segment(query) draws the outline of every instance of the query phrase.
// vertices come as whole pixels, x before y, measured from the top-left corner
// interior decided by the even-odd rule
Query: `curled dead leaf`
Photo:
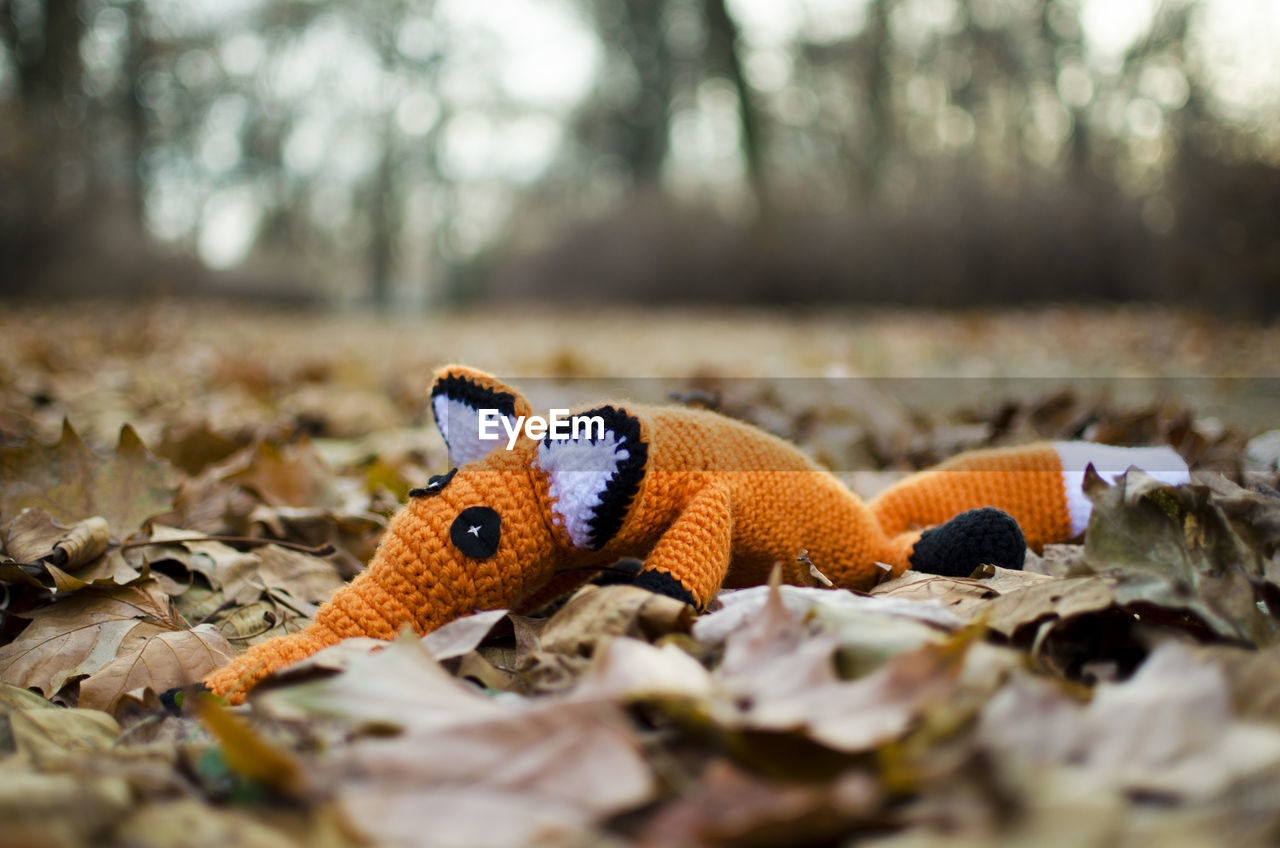
[[[73,571],[90,562],[106,550],[110,542],[110,532],[106,520],[100,516],[93,516],[67,527],[58,523],[41,508],[26,508],[5,527],[4,548],[9,556],[21,562],[34,562],[45,560],[64,570]]]
[[[103,586],[126,585],[146,578],[149,571],[135,569],[119,550],[109,550],[110,532],[105,518],[94,516],[69,526],[59,523],[41,508],[31,507],[24,510],[4,528],[5,552],[18,563],[0,565],[0,580],[16,582],[57,593],[71,593],[92,585]]]

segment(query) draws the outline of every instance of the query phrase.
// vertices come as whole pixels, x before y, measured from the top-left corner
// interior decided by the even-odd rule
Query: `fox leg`
[[[728,490],[722,485],[710,484],[699,491],[662,535],[645,560],[644,565],[633,584],[692,604],[702,610],[718,591],[727,573],[731,557],[733,521]]]
[[[1164,482],[1176,485],[1190,480],[1185,462],[1170,448],[1124,448],[1081,442],[1057,442],[1013,448],[965,452],[930,470],[911,476],[882,493],[868,505],[887,534],[895,535],[943,524],[959,514],[975,508],[993,507],[1011,515],[1020,527],[1029,547],[1038,552],[1047,544],[1062,542],[1084,531],[1092,506],[1081,490],[1086,467],[1092,463],[1099,474],[1109,481],[1135,465]]]

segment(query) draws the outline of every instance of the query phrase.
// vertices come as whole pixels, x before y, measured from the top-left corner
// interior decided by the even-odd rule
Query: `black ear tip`
[[[1017,522],[1012,516],[996,508],[981,508],[962,513],[946,523],[923,533],[909,559],[912,569],[922,572],[957,577],[968,577],[978,566],[990,564],[1005,568],[1019,570],[1024,566],[1026,547],[1025,539]]]

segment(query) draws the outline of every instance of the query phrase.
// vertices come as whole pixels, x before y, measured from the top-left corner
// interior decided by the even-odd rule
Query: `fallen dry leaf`
[[[895,584],[905,590],[906,584],[893,581],[880,585],[891,587],[885,595],[874,591],[870,596],[857,594],[847,590],[785,585],[780,586],[781,603],[795,615],[803,618],[815,609],[831,615],[870,615],[916,622],[948,632],[958,629],[965,624],[965,620],[947,607],[945,589],[934,595],[926,593],[924,597],[914,597],[908,592],[900,599],[892,590]],[[721,645],[729,633],[744,626],[745,622],[759,614],[771,593],[767,586],[725,591],[720,594],[721,609],[697,619],[692,628],[696,638],[708,645]],[[916,575],[925,579],[929,575]]]
[[[623,712],[612,705],[591,702],[548,703],[435,730],[418,729],[393,739],[363,738],[339,755],[337,763],[354,778],[339,792],[342,806],[360,830],[375,838],[406,845],[460,848],[493,848],[583,837],[598,820],[649,801],[655,790],[655,781]]]
[[[362,649],[343,659],[344,671],[338,675],[278,689],[255,690],[250,697],[252,703],[267,714],[290,718],[307,715],[338,719],[356,727],[426,729],[445,727],[507,713],[508,707],[482,695],[445,671],[412,633],[405,633],[379,650],[365,654]]]
[[[55,709],[51,710],[15,711],[8,713],[7,717],[14,747],[35,763],[54,763],[66,753],[78,751],[100,751],[110,748],[120,736],[120,728],[108,715],[93,709]]]
[[[155,453],[189,475],[197,475],[210,465],[222,461],[244,446],[243,442],[210,428],[208,421],[203,419],[196,422],[182,422],[166,427],[162,437],[155,447]]]
[[[217,540],[201,540],[203,533],[196,530],[152,523],[147,540],[155,544],[140,545],[139,549],[151,563],[166,561],[175,562],[190,572],[202,575],[215,590],[223,588],[224,574],[233,568],[236,560],[252,555],[237,550]]]
[[[693,619],[690,607],[680,601],[632,586],[617,585],[613,586],[587,586],[578,591],[570,600],[547,624],[538,637],[545,651],[571,656],[589,656],[597,642],[603,637],[622,635],[652,639],[667,633],[687,631]]]
[[[955,695],[965,656],[963,646],[929,644],[891,659],[873,673],[854,681],[823,680],[821,671],[805,674],[760,676],[757,687],[749,691],[752,699],[741,720],[744,725],[757,729],[789,731],[801,730],[816,742],[846,753],[866,751],[903,737],[927,712],[940,706]],[[824,652],[819,641],[812,641],[796,659],[797,665],[816,664]]]
[[[640,640],[623,637],[615,637],[600,642],[591,665],[579,684],[567,697],[573,699],[591,699],[627,702],[660,698],[678,698],[704,702],[714,696],[712,677],[703,665],[672,643],[657,647]]]
[[[135,803],[128,783],[123,777],[57,773],[45,774],[5,768],[0,770],[0,822],[4,822],[4,831],[0,838],[5,846],[47,846],[65,848],[90,844],[94,836],[101,833],[132,810]]]
[[[288,686],[317,677],[328,677],[334,672],[343,671],[360,658],[382,651],[389,645],[388,641],[366,637],[352,637],[329,646],[306,658],[281,669],[256,687],[254,698],[259,707],[264,707],[267,712],[288,713],[292,708],[283,703],[256,701],[278,685]]]
[[[331,474],[306,436],[295,444],[280,446],[263,440],[248,454],[243,468],[227,475],[225,479],[239,484],[253,491],[268,505],[277,506],[313,507],[331,505],[334,497],[331,487]]]
[[[302,629],[318,608],[343,582],[332,561],[269,544],[244,552],[220,541],[201,539],[201,533],[155,524],[149,537],[157,544],[140,547],[146,562],[182,582],[176,604],[191,621],[215,617],[224,634],[250,645],[272,635]],[[199,575],[204,581],[193,581],[191,575]]]
[[[645,848],[696,848],[708,846],[824,844],[841,836],[854,821],[872,810],[879,799],[879,789],[874,778],[865,773],[849,771],[826,784],[782,783],[765,780],[744,771],[721,759],[713,760],[698,779],[695,791],[665,806],[647,822],[637,842]]]
[[[1280,724],[1280,648],[1274,647],[1256,651],[1221,645],[1207,645],[1196,649],[1197,658],[1203,658],[1220,669],[1225,677],[1230,691],[1235,714],[1242,718]]]
[[[508,611],[500,609],[482,612],[460,618],[446,624],[423,637],[423,643],[432,656],[441,661],[462,656],[474,650],[500,620],[506,617]]]
[[[1056,578],[1069,577],[1089,570],[1084,563],[1084,545],[1072,544],[1046,545],[1039,556],[1029,549],[1024,567],[1028,573],[1034,573]]]
[[[46,560],[67,571],[73,571],[87,564],[104,552],[110,543],[110,532],[106,520],[99,516],[87,518],[68,527],[56,522],[45,511],[38,508],[27,508],[11,521],[4,531],[4,552],[19,562],[33,562]]]
[[[135,807],[129,816],[113,828],[113,837],[121,844],[137,848],[171,848],[177,844],[188,848],[226,848],[233,845],[237,848],[334,848],[353,843],[332,825],[317,834],[310,828],[289,828],[286,823],[267,815],[256,817],[241,809],[212,806],[195,798],[171,799],[160,800]]]
[[[196,477],[182,481],[173,500],[173,509],[156,518],[167,524],[187,528],[212,535],[246,535],[249,528],[249,516],[260,503],[256,496],[239,486],[223,481],[217,467],[210,467]]]
[[[32,621],[14,641],[0,648],[0,681],[23,687],[35,688],[50,698],[71,680],[98,672],[122,653],[129,652],[150,637],[164,632],[185,629],[183,624],[170,616],[167,597],[152,584],[105,590],[88,590],[25,614]]]
[[[247,582],[257,582],[264,593],[277,598],[286,597],[298,602],[314,605],[325,602],[344,582],[332,563],[323,558],[269,544],[259,548],[256,552],[260,562],[256,575],[251,577],[241,574],[235,575]],[[228,588],[228,594],[236,594],[232,589]]]
[[[898,577],[880,584],[869,591],[872,596],[931,602],[941,605],[962,621],[970,621],[987,607],[987,602],[994,598],[1012,591],[1022,585],[1005,585],[1002,592],[980,580],[969,578],[958,578],[907,571]]]
[[[1110,608],[1115,602],[1112,579],[1100,577],[1079,577],[1039,582],[992,599],[983,609],[983,621],[990,628],[1013,639],[1048,619],[1065,619]]]
[[[801,648],[812,629],[803,622],[803,616],[788,608],[785,601],[786,593],[780,583],[780,569],[774,567],[769,586],[765,587],[761,605],[734,620],[733,625],[724,638],[724,656],[717,670],[718,676],[730,686],[738,683],[749,689],[755,686],[755,678],[768,668],[776,669],[779,677],[788,677],[798,671],[801,677],[809,673],[812,667],[807,663],[795,664],[790,661]],[[817,678],[824,683],[831,679],[832,670],[824,667],[822,654],[834,649],[834,640],[825,639],[815,648]],[[694,631],[697,638],[706,639],[705,631]]]
[[[1263,577],[1258,561],[1235,531],[1207,487],[1194,485],[1169,487],[1134,469],[1110,486],[1095,475],[1086,479],[1085,488],[1094,505],[1085,540],[1086,558],[1097,573],[1116,575],[1115,597],[1122,606],[1140,602],[1167,609],[1188,611],[1222,637],[1258,645],[1271,644],[1280,632],[1280,625],[1258,605],[1254,587]]]
[[[533,703],[497,701],[454,679],[433,659],[417,638],[407,633],[375,653],[344,657],[345,670],[335,676],[257,692],[251,702],[266,714],[297,719],[307,716],[341,720],[356,729],[400,729],[398,736],[360,738],[330,759],[329,769],[346,776],[338,793],[344,810],[365,834],[410,845],[471,846],[523,844],[538,838],[582,834],[600,818],[649,800],[655,785],[623,714],[616,706],[599,699]]]
[[[0,580],[23,583],[34,588],[52,589],[54,593],[70,593],[92,586],[120,586],[146,579],[150,575],[145,565],[140,569],[133,567],[120,550],[109,550],[110,531],[105,518],[94,516],[69,526],[59,523],[37,506],[22,510],[4,530],[4,552],[20,564],[0,564]]]
[[[1174,640],[1160,644],[1130,681],[1100,685],[1092,701],[1085,706],[1043,680],[1026,680],[995,695],[983,714],[979,734],[986,743],[1008,757],[1083,769],[1093,779],[1123,790],[1205,800],[1228,790],[1234,783],[1253,773],[1270,773],[1280,765],[1280,729],[1235,719],[1226,678],[1222,670]]]
[[[147,518],[169,510],[175,491],[172,468],[147,450],[133,429],[127,425],[121,430],[117,447],[110,455],[102,456],[86,446],[69,423],[64,422],[61,439],[51,447],[30,443],[23,447],[0,447],[0,515],[14,515],[25,507],[40,507],[58,520],[75,522],[95,515],[103,516],[115,532],[128,534]]]
[[[0,683],[0,711],[39,709],[50,709],[57,708],[54,704],[30,690],[9,684]]]
[[[869,750],[904,736],[924,714],[956,693],[967,652],[976,631],[963,632],[941,643],[929,643],[893,656],[873,671],[854,681],[840,680],[834,659],[839,643],[832,630],[818,626],[814,617],[807,622],[785,605],[783,588],[774,583],[757,615],[726,636],[723,660],[713,676],[716,682],[733,695],[711,705],[716,717],[727,726],[771,731],[801,732],[821,744],[846,754]]]
[[[198,682],[208,673],[233,659],[236,653],[215,626],[202,624],[188,630],[160,632],[149,637],[133,651],[122,654],[81,682],[79,706],[113,713],[122,696],[140,689],[159,694],[169,689]]]
[[[579,805],[550,799],[540,794],[518,794],[504,787],[491,787],[481,784],[424,788],[415,786],[370,784],[352,781],[339,800],[346,819],[362,834],[364,842],[372,841],[410,848],[507,848],[514,845],[560,844],[599,844],[589,828],[593,819],[601,817],[584,813]]]

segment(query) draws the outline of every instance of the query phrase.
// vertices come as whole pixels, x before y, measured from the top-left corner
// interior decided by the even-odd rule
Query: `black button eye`
[[[501,521],[497,512],[489,507],[477,506],[464,509],[453,521],[450,532],[450,538],[456,548],[466,556],[476,559],[487,559],[495,554],[499,545],[501,530]]]
[[[440,493],[452,480],[458,469],[454,466],[447,474],[441,475],[437,475],[430,477],[425,487],[411,489],[409,493],[409,497],[429,497]]]

